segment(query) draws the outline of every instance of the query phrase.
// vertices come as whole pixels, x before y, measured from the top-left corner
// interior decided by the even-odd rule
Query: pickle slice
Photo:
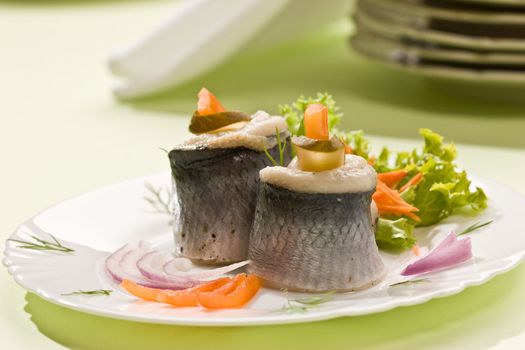
[[[222,128],[228,125],[236,123],[243,121],[249,122],[251,118],[248,114],[238,111],[227,111],[203,116],[199,115],[195,112],[192,117],[189,128],[189,131],[194,134],[199,134],[208,133]]]
[[[344,165],[345,159],[345,147],[343,142],[334,135],[330,140],[315,140],[302,136],[291,138],[296,151],[300,169],[304,171],[315,172],[330,170]]]

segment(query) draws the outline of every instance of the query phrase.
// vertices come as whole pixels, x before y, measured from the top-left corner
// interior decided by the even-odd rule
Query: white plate
[[[155,213],[142,197],[147,194],[144,183],[149,182],[157,186],[168,186],[171,177],[167,172],[116,184],[63,202],[44,211],[20,225],[10,238],[28,239],[27,233],[49,239],[47,232],[51,233],[66,245],[76,250],[69,254],[21,249],[16,242],[9,241],[6,245],[4,263],[17,282],[23,287],[49,301],[72,309],[109,317],[155,323],[216,326],[235,325],[240,326],[304,322],[379,312],[401,306],[419,304],[434,298],[457,294],[468,286],[477,285],[516,266],[525,255],[525,235],[522,220],[525,198],[505,187],[490,181],[476,179],[476,184],[483,186],[490,198],[489,209],[477,217],[452,217],[441,225],[419,230],[419,244],[425,249],[429,249],[442,239],[450,230],[463,228],[477,221],[496,219],[491,225],[472,234],[474,259],[453,269],[427,275],[429,282],[409,285],[389,286],[400,279],[399,272],[413,255],[409,252],[401,255],[381,254],[390,271],[385,281],[370,289],[362,292],[338,294],[331,300],[303,313],[291,313],[280,310],[287,302],[282,292],[264,288],[246,308],[229,310],[209,311],[198,308],[173,308],[164,304],[140,301],[120,290],[105,273],[102,267],[104,259],[110,252],[131,241],[146,239],[159,248],[172,250],[172,237],[168,215]],[[85,290],[108,289],[116,290],[109,296],[63,295],[80,289]],[[305,297],[298,293],[292,293],[290,298]]]

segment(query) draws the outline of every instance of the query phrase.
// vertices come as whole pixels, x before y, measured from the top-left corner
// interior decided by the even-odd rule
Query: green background
[[[188,114],[194,108],[196,91],[204,85],[217,94],[225,105],[248,111],[263,109],[276,112],[278,104],[292,101],[300,94],[310,95],[325,90],[333,94],[344,111],[344,127],[367,130],[377,148],[386,143],[398,148],[415,147],[418,127],[430,127],[459,144],[460,162],[471,172],[495,179],[525,194],[523,175],[525,168],[525,106],[467,97],[472,91],[466,86],[460,95],[456,84],[447,82],[437,85],[416,77],[392,71],[358,57],[348,49],[347,38],[352,29],[349,23],[338,23],[286,45],[262,51],[251,50],[238,55],[221,66],[190,83],[157,96],[128,103],[119,103],[112,98],[109,90],[116,81],[106,69],[105,60],[115,47],[131,42],[165,18],[178,5],[170,1],[97,1],[93,2],[45,1],[0,1],[0,236],[7,237],[20,222],[51,203],[116,181],[165,170],[169,167],[158,147],[169,147],[187,137]],[[62,346],[79,349],[248,349],[354,349],[520,349],[525,343],[525,269],[524,265],[481,286],[470,288],[456,296],[434,300],[422,305],[401,308],[380,314],[296,325],[238,328],[206,328],[163,326],[120,321],[84,314],[48,303],[18,287],[4,268],[0,270],[0,341],[4,349],[53,349]]]

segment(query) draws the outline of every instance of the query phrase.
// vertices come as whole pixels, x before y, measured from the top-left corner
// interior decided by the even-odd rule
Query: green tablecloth
[[[523,175],[525,160],[525,107],[457,97],[418,78],[391,71],[363,60],[349,51],[346,42],[350,25],[341,23],[293,44],[259,53],[246,52],[196,81],[153,98],[126,104],[116,102],[109,92],[113,78],[105,69],[105,59],[115,46],[132,40],[163,19],[174,4],[167,1],[99,1],[92,3],[57,1],[0,1],[0,230],[2,238],[10,234],[17,224],[49,204],[70,196],[121,180],[168,169],[166,159],[156,147],[167,147],[187,137],[188,113],[194,108],[196,92],[203,84],[218,94],[225,105],[251,111],[260,108],[275,112],[277,104],[294,100],[297,95],[327,90],[334,95],[343,108],[346,127],[366,129],[377,147],[386,143],[400,149],[415,146],[418,127],[430,127],[459,143],[460,161],[470,172],[495,179],[525,193]],[[4,268],[0,270],[0,340],[4,349],[53,349],[61,346],[86,349],[296,349],[444,349],[521,349],[525,343],[525,269],[524,265],[481,286],[470,288],[459,295],[374,315],[295,325],[241,328],[204,328],[163,326],[120,321],[88,315],[50,304],[18,287]]]

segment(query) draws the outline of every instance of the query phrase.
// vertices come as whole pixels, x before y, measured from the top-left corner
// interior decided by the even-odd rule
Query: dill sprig
[[[149,193],[149,196],[144,196],[143,199],[149,203],[157,212],[170,215],[172,214],[171,206],[172,198],[172,192],[167,188],[160,187],[156,188],[150,183],[146,181],[145,186]]]
[[[53,241],[51,242],[44,240],[34,235],[28,235],[32,238],[37,242],[31,242],[22,240],[14,239],[9,239],[7,240],[22,244],[18,246],[18,248],[34,250],[51,251],[56,251],[63,252],[67,253],[74,252],[74,249],[69,248],[62,245],[55,236],[49,234]]]
[[[277,127],[275,128],[276,132],[276,137],[279,154],[279,164],[275,159],[269,152],[266,146],[264,146],[264,153],[274,166],[281,165],[279,166],[284,166],[284,154],[287,143],[286,137],[283,141]]]
[[[489,225],[495,220],[488,220],[490,221],[482,222],[478,222],[468,227],[456,235],[458,236],[470,233],[476,230]]]
[[[90,290],[88,291],[80,290],[68,293],[61,294],[62,296],[79,295],[103,295],[108,296],[114,291],[105,289],[101,289],[99,290]]]
[[[416,279],[408,280],[391,284],[389,287],[404,285],[410,285],[429,282],[431,281],[427,278],[419,278],[421,279]]]
[[[284,295],[286,296],[287,302],[279,311],[290,313],[303,313],[315,308],[324,303],[330,301],[335,293],[335,291],[329,291],[325,293],[318,295],[310,297],[299,299],[290,299],[287,290],[283,290]]]

